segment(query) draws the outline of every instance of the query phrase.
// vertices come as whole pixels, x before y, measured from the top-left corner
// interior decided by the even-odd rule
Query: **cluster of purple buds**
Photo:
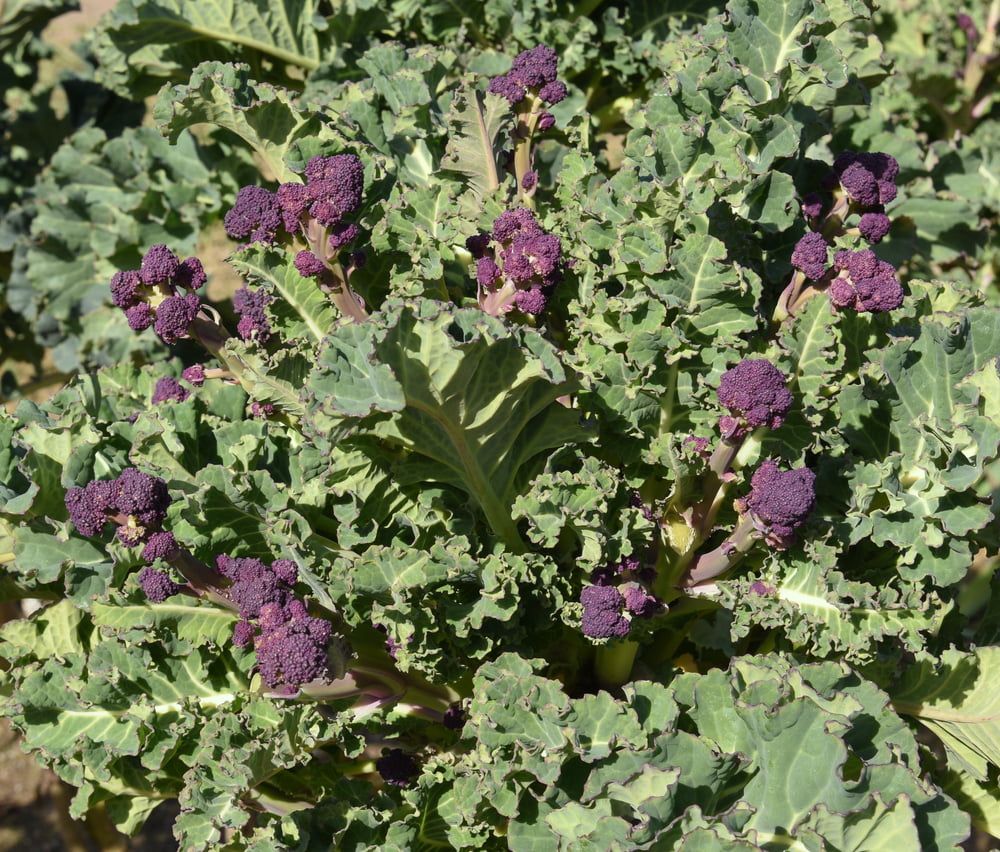
[[[554,289],[562,279],[563,271],[562,245],[559,237],[543,231],[532,212],[525,207],[503,212],[494,222],[492,235],[479,234],[469,238],[466,245],[476,261],[476,273],[480,306],[491,315],[501,315],[513,309],[532,316],[538,316],[544,311]]]
[[[904,293],[894,267],[887,262],[881,260],[870,250],[855,251],[841,251],[836,253],[834,262],[839,274],[830,284],[829,293],[832,304],[839,309],[852,309],[859,312],[879,313],[897,309],[903,304]]]
[[[183,587],[175,582],[166,572],[146,566],[139,574],[138,581],[140,587],[149,601],[153,603],[161,603],[181,591]]]
[[[299,252],[295,260],[296,267],[303,276],[319,276],[326,267],[326,262],[358,237],[359,228],[348,219],[361,207],[364,181],[363,163],[355,154],[345,153],[327,157],[317,156],[309,160],[305,170],[306,183],[283,183],[275,193],[259,186],[248,186],[241,189],[232,208],[225,217],[225,229],[232,239],[269,244],[276,242],[281,232],[291,235],[310,234],[314,228],[323,235],[325,246],[317,247],[326,256],[320,257],[312,251]]]
[[[254,647],[258,670],[263,680],[270,688],[292,690],[304,684],[325,678],[328,671],[327,649],[332,638],[332,625],[324,619],[310,616],[304,602],[294,595],[294,586],[298,578],[297,567],[291,560],[277,559],[269,565],[256,558],[235,558],[221,554],[216,561],[217,571],[231,583],[225,593],[237,608],[241,618],[234,628],[233,643],[238,647]]]
[[[533,110],[535,99],[547,105],[554,105],[565,99],[568,93],[565,83],[558,80],[558,56],[555,50],[545,45],[540,45],[516,55],[509,72],[491,79],[488,91],[503,97],[513,106],[526,105]],[[545,112],[539,117],[538,128],[545,131],[555,125],[555,120],[551,113]],[[535,97],[529,99],[529,93]]]
[[[171,501],[165,481],[132,468],[127,468],[114,480],[95,480],[82,487],[69,488],[65,496],[65,503],[70,519],[78,531],[87,538],[100,535],[109,521],[117,524],[117,538],[129,547],[144,544],[156,551],[166,544],[161,537],[153,537],[161,528]]]
[[[749,432],[759,428],[775,429],[781,426],[792,405],[793,397],[787,386],[787,376],[766,359],[745,359],[722,374],[717,393],[720,402],[730,413],[720,419],[719,426],[723,439],[730,442],[741,440]]]
[[[255,340],[261,343],[265,343],[269,340],[272,331],[270,321],[267,312],[267,306],[274,300],[271,295],[262,290],[255,290],[245,286],[235,292],[232,299],[233,309],[238,314],[237,332],[243,340]]]
[[[760,465],[751,478],[751,490],[748,496],[736,502],[737,510],[750,516],[755,529],[762,534],[767,543],[777,549],[787,549],[794,542],[797,530],[806,520],[815,506],[815,475],[806,467],[783,472],[775,461],[767,459]]]
[[[620,585],[588,585],[583,588],[580,595],[580,602],[583,606],[582,621],[582,631],[586,637],[596,639],[618,639],[626,637],[630,632],[633,619],[651,617],[662,610],[662,603],[639,583],[632,582]]]
[[[197,292],[205,283],[207,278],[200,260],[194,256],[182,261],[164,244],[156,244],[147,251],[138,270],[122,270],[112,277],[110,287],[113,304],[124,311],[130,327],[137,332],[151,327],[165,343],[170,344],[189,335],[189,330],[201,307]]]
[[[896,182],[899,172],[898,162],[890,155],[878,152],[861,152],[845,151],[835,158],[831,172],[825,180],[825,188],[833,189],[841,187],[852,212],[858,214],[858,231],[865,240],[872,244],[878,243],[888,234],[891,224],[883,206],[896,199],[897,191]],[[814,223],[819,219],[825,206],[823,196],[813,192],[803,200],[803,213]]]

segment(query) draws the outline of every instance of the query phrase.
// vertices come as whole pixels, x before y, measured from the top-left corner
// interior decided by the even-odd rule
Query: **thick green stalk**
[[[599,684],[606,688],[616,688],[627,682],[631,676],[632,669],[639,646],[636,642],[627,639],[612,641],[598,648],[595,661],[595,672]]]

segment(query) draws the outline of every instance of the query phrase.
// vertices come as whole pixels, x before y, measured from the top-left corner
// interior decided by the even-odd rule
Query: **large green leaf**
[[[444,169],[462,174],[475,195],[481,199],[495,191],[500,184],[498,160],[500,153],[497,137],[511,126],[510,104],[501,96],[489,93],[485,95],[471,88],[454,100],[449,118],[449,122],[453,129],[449,139],[448,148],[440,166]]]

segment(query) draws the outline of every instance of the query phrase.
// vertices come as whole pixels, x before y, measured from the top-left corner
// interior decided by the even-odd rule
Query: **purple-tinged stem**
[[[752,520],[748,515],[744,515],[732,535],[718,547],[707,553],[700,555],[692,564],[683,583],[685,588],[689,588],[724,574],[738,563],[749,550],[757,538],[756,531]]]

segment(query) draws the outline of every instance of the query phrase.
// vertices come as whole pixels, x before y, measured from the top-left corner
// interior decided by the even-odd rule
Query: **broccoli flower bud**
[[[535,188],[538,182],[538,175],[536,171],[530,170],[523,175],[521,182],[522,188],[526,191],[530,191]]]
[[[389,785],[402,788],[410,786],[415,778],[419,775],[420,769],[415,760],[408,754],[398,748],[383,750],[382,754],[375,762],[376,768],[385,783]]]
[[[293,587],[298,581],[298,569],[296,565],[293,561],[286,559],[281,559],[273,561],[271,569],[281,582]]]
[[[841,272],[840,276],[832,282],[829,291],[831,300],[837,308],[851,308],[859,312],[879,313],[897,309],[902,305],[904,296],[902,286],[897,277],[895,268],[891,264],[880,260],[870,249],[856,252],[844,251],[836,252],[834,263]]]
[[[625,608],[633,617],[644,618],[649,617],[657,613],[661,607],[661,601],[637,583],[629,583],[621,590],[625,603]]]
[[[177,380],[172,377],[161,377],[157,382],[155,386],[151,401],[153,405],[157,405],[170,401],[183,402],[189,397],[189,393]]]
[[[117,307],[126,310],[138,304],[141,298],[140,293],[143,283],[138,270],[124,270],[115,273],[110,282],[110,287],[113,304]]]
[[[515,307],[523,313],[534,316],[537,316],[543,313],[548,303],[548,297],[541,287],[534,287],[527,290],[517,290],[514,303]]]
[[[232,303],[234,309],[240,317],[237,328],[240,337],[245,340],[256,339],[263,343],[269,339],[271,332],[270,322],[267,316],[266,308],[273,298],[263,291],[250,289],[245,286],[234,293]]]
[[[324,620],[306,615],[293,618],[271,630],[266,630],[254,640],[258,669],[264,682],[270,687],[296,687],[326,677],[329,668],[327,648],[332,637],[332,625]]]
[[[304,277],[317,277],[321,275],[326,268],[325,263],[310,251],[304,250],[297,253],[294,262],[296,270]]]
[[[250,242],[273,243],[278,230],[283,224],[282,209],[276,194],[262,187],[252,185],[241,188],[238,192],[233,206],[224,217],[224,225],[226,232],[231,238]]]
[[[764,428],[775,429],[781,426],[792,404],[792,396],[787,387],[785,375],[768,361],[761,359],[745,359],[725,372],[721,378],[718,390],[718,398],[722,405],[729,409],[732,419],[720,424],[724,435],[728,439],[741,438],[748,429]]]
[[[833,170],[841,185],[851,200],[865,207],[870,207],[888,203],[896,197],[895,181],[899,171],[898,162],[888,154],[873,152],[856,152],[846,151],[837,156],[833,165]]]
[[[360,230],[356,224],[341,222],[334,226],[329,234],[328,243],[330,249],[335,252],[340,250],[358,238]]]
[[[875,244],[881,241],[889,232],[891,225],[891,221],[885,213],[881,212],[866,212],[859,218],[858,228],[862,237],[870,243]]]
[[[173,581],[167,573],[146,566],[139,574],[138,582],[148,600],[154,603],[162,603],[168,598],[178,593],[182,587]]]
[[[802,200],[802,211],[804,216],[811,219],[818,219],[822,214],[825,206],[823,198],[819,193],[813,192],[807,194]]]
[[[172,281],[180,265],[178,257],[164,244],[155,244],[148,249],[142,260],[139,272],[142,283],[148,286],[153,286],[159,284],[168,284]]]
[[[539,91],[539,97],[546,103],[553,106],[566,98],[568,94],[567,86],[561,81],[556,80],[545,84]]]
[[[539,45],[518,54],[513,61],[510,71],[503,75],[492,78],[489,84],[488,91],[506,98],[511,105],[516,105],[524,100],[529,90],[537,92],[540,99],[549,104],[558,103],[566,97],[567,89],[564,83],[557,80],[558,68],[558,54],[551,48],[545,45]]]
[[[495,94],[504,98],[512,105],[516,105],[522,101],[526,95],[527,90],[523,83],[509,75],[502,75],[492,78],[488,87],[488,92]]]
[[[492,237],[497,243],[506,244],[510,242],[517,236],[539,234],[543,232],[531,210],[522,207],[503,212],[494,220]]]
[[[153,325],[155,318],[152,308],[146,303],[142,302],[127,309],[125,312],[126,319],[131,329],[137,332],[143,331]]]
[[[252,417],[260,419],[265,419],[274,415],[275,411],[275,406],[271,403],[262,403],[255,401],[250,404],[250,412]]]
[[[179,552],[179,547],[172,533],[165,531],[152,533],[149,537],[142,552],[142,560],[149,562],[153,562],[158,559],[169,560],[175,558]]]
[[[249,621],[245,619],[240,619],[234,627],[232,639],[233,644],[239,648],[246,648],[253,644],[257,631],[256,627]]]
[[[335,225],[347,214],[358,209],[362,199],[364,180],[364,169],[360,159],[354,154],[340,154],[329,157],[313,157],[306,166],[306,173],[308,180],[307,188],[311,202],[308,212],[323,225]]]
[[[206,379],[204,366],[200,364],[196,364],[186,368],[182,372],[182,378],[194,387],[201,387],[204,383]]]
[[[94,537],[100,534],[107,520],[107,515],[115,510],[113,482],[103,481],[93,481],[82,487],[74,487],[67,490],[65,497],[65,504],[71,521],[79,532],[86,537]]]
[[[764,534],[765,540],[776,549],[787,549],[794,541],[796,532],[809,516],[815,506],[815,475],[807,467],[782,472],[775,461],[768,459],[760,465],[751,478],[751,491],[747,498],[738,502],[739,511],[749,513],[757,530]]]
[[[142,472],[135,468],[126,468],[114,482],[114,503],[119,512],[136,519],[144,528],[158,528],[162,524],[171,501],[166,482],[159,478]]]
[[[201,306],[199,297],[195,294],[191,293],[183,296],[177,295],[168,297],[156,308],[155,315],[154,330],[166,344],[170,344],[188,336],[190,327],[196,318]]]
[[[615,586],[603,586],[591,585],[583,588],[579,599],[583,606],[582,625],[583,634],[589,637],[602,639],[622,638],[628,635],[630,624],[623,614],[625,599]]]
[[[478,260],[484,257],[489,248],[491,238],[490,235],[480,233],[468,237],[465,244],[473,259]]]
[[[544,112],[540,117],[537,126],[538,130],[542,131],[546,131],[555,126],[556,122],[555,116],[548,112]]]
[[[488,289],[493,287],[499,280],[501,276],[501,272],[494,259],[489,256],[484,256],[479,259],[476,264],[476,276],[478,284],[482,287]]]
[[[797,243],[791,257],[792,265],[804,273],[806,277],[812,280],[819,280],[826,273],[828,257],[828,244],[821,233],[813,231],[805,234]]]
[[[295,234],[301,231],[301,221],[307,210],[312,200],[306,185],[298,183],[284,183],[279,186],[277,193],[284,228],[290,234]]]
[[[180,263],[174,277],[174,282],[176,286],[192,291],[199,289],[207,282],[207,275],[199,258],[195,257],[189,257]]]

